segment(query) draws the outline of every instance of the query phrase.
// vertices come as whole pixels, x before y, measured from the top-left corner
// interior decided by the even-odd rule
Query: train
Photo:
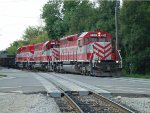
[[[18,68],[25,68],[30,70],[35,69],[47,71],[52,71],[62,73],[70,72],[71,73],[75,73],[92,76],[115,76],[122,68],[122,58],[119,50],[116,49],[112,39],[113,39],[111,35],[107,32],[98,30],[100,31],[91,31],[70,35],[63,37],[58,40],[48,40],[48,41],[35,44],[31,44],[20,47],[17,49],[15,63]]]

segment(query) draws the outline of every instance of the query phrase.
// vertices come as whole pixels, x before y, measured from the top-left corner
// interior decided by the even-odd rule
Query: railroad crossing
[[[125,109],[120,111],[120,107],[121,109],[120,105],[116,106],[110,104],[111,100],[107,106],[107,104],[101,105],[102,102],[95,100],[98,98],[93,95],[102,95],[102,98],[110,99],[108,101],[115,95],[128,95],[142,96],[144,95],[149,96],[150,94],[150,81],[146,79],[125,78],[125,77],[116,78],[112,77],[92,77],[74,74],[63,74],[51,72],[33,72],[25,70],[10,69],[2,68],[1,66],[0,73],[0,74],[7,75],[7,77],[1,78],[0,79],[0,93],[10,93],[31,94],[36,94],[40,93],[41,94],[46,95],[52,98],[56,98],[58,99],[55,99],[56,104],[59,106],[61,112],[63,111],[61,107],[60,106],[60,101],[65,100],[63,99],[59,100],[58,98],[63,98],[67,98],[66,102],[70,103],[66,105],[70,105],[74,111],[75,112],[82,112],[86,113],[88,111],[92,113],[93,110],[98,113],[103,109],[99,109],[96,107],[91,107],[91,104],[95,106],[105,106],[103,110],[106,109],[106,110],[120,113],[121,112],[125,112],[124,110],[128,110],[126,112],[128,112],[137,111],[132,109],[129,110],[129,107],[125,108]],[[91,101],[91,97],[96,102],[98,102],[98,105],[94,103]],[[68,99],[72,99],[71,103]],[[84,104],[83,100],[87,100]],[[109,109],[106,107],[112,106]],[[89,103],[90,104],[85,104],[85,103]],[[80,105],[82,102],[82,106]],[[67,108],[62,108],[65,109]]]

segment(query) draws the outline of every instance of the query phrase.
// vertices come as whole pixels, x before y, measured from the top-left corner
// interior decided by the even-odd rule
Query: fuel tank
[[[39,63],[37,63],[33,65],[34,70],[35,69],[39,69],[42,68],[42,65]]]
[[[63,70],[66,72],[76,73],[80,73],[80,71],[77,65],[63,65]]]

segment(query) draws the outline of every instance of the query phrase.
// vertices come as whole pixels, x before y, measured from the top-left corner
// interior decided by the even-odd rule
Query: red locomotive
[[[24,66],[23,65],[24,68],[28,66],[32,68],[38,68],[50,71],[65,72],[80,73],[86,75],[91,75],[102,76],[107,73],[107,75],[112,76],[111,74],[118,71],[122,66],[121,56],[118,50],[115,50],[112,41],[112,37],[109,33],[102,31],[94,31],[92,32],[85,32],[78,34],[70,35],[62,38],[58,41],[59,40],[51,40],[44,43],[34,44],[34,50],[33,48],[33,44],[31,48],[31,45],[25,46],[29,50],[27,51],[23,51],[23,47],[19,48],[17,51],[16,63],[23,64]],[[22,55],[28,52],[33,54],[25,57]]]
[[[34,45],[33,44],[29,44],[31,45],[23,46],[17,49],[16,58],[16,62],[15,60],[17,67],[26,68],[30,67],[31,63],[35,60],[33,59],[34,51]]]

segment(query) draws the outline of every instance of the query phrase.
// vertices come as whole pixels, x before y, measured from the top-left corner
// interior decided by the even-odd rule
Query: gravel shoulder
[[[137,113],[150,113],[150,98],[146,97],[126,97],[116,96],[118,97],[114,97],[112,100],[116,101],[116,102],[124,105],[132,109],[137,111]]]
[[[41,94],[32,94],[26,95],[28,94],[11,93],[0,93],[0,113],[61,113],[59,109],[59,108],[55,102],[56,101],[52,98],[45,96]]]

